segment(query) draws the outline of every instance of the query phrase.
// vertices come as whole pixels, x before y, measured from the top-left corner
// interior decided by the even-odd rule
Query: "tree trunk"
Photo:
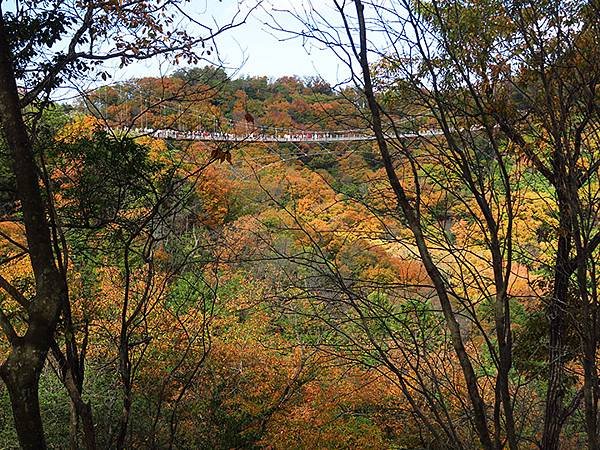
[[[584,396],[586,424],[586,432],[588,439],[588,450],[596,450],[599,448],[597,424],[598,418],[598,408],[595,390],[595,386],[597,386],[598,380],[595,363],[595,349],[588,340],[584,345],[585,346],[583,359],[584,375]]]
[[[7,387],[10,398],[15,426],[21,448],[25,450],[47,449],[46,445],[40,411],[38,393],[39,378],[45,357],[44,353],[27,346],[18,344],[13,349],[9,356],[0,369],[0,374]]]
[[[590,242],[582,242],[580,228],[576,237],[577,259],[577,281],[582,308],[582,327],[581,331],[582,351],[582,364],[584,371],[584,379],[583,394],[585,410],[586,430],[589,450],[598,450],[599,446],[598,437],[598,400],[597,396],[598,378],[596,359],[598,344],[596,327],[597,323],[596,317],[597,315],[596,288],[592,287],[592,292],[588,293],[588,283],[591,279],[593,284],[596,279],[592,271],[588,279],[588,262],[585,256]]]
[[[128,384],[124,389],[124,394],[121,417],[120,416],[119,431],[117,437],[116,449],[121,450],[125,448],[125,446],[131,409],[131,388]]]
[[[46,213],[46,207],[40,191],[38,172],[33,150],[21,112],[10,47],[5,29],[2,10],[0,8],[0,120],[10,155],[12,171],[15,177],[17,196],[20,202],[29,256],[35,279],[36,292],[33,300],[23,306],[27,309],[27,330],[23,336],[12,339],[10,352],[0,371],[9,391],[17,432],[21,446],[27,449],[42,449],[46,448],[39,406],[38,391],[39,377],[52,341],[62,304],[67,301],[66,281],[56,266]]]
[[[122,410],[119,425],[119,431],[117,437],[116,448],[120,450],[124,449],[129,425],[132,401],[131,370],[131,363],[129,357],[129,349],[125,331],[121,331],[121,343],[119,351],[120,355],[120,365],[119,370],[122,384],[123,396]],[[125,324],[121,330],[126,330]]]
[[[84,448],[87,450],[94,450],[97,448],[96,443],[96,438],[92,410],[89,404],[84,402],[81,396],[82,386],[77,383],[73,380],[73,376],[71,369],[67,368],[64,381],[63,382],[67,389],[71,402],[72,411],[75,415],[75,419],[78,429],[79,427],[79,419],[81,420]]]
[[[80,422],[83,435],[83,443],[86,450],[96,450],[96,437],[92,409],[89,403],[85,403],[82,398],[84,378],[84,359],[87,346],[89,330],[86,325],[81,351],[78,350],[75,338],[75,328],[72,321],[70,306],[67,303],[63,309],[65,331],[66,349],[65,354],[61,351],[56,342],[53,342],[52,348],[54,356],[60,368],[62,381],[70,397],[72,410],[75,415],[75,422],[71,423],[76,426],[78,435]],[[78,444],[73,448],[78,448]]]
[[[71,401],[69,407],[70,405],[70,411],[69,434],[69,446],[71,450],[78,450],[79,446],[79,441],[78,437],[79,433],[79,418],[76,409],[76,407],[73,401]]]
[[[554,286],[547,310],[549,325],[549,366],[550,370],[546,398],[542,444],[543,450],[552,450],[559,449],[560,436],[565,417],[564,403],[565,385],[564,373],[565,367],[565,329],[568,304],[569,281],[571,273],[570,268],[570,255],[572,247],[573,216],[572,209],[574,199],[569,195],[568,178],[565,165],[559,152],[556,152],[555,172],[559,211],[559,234],[554,272]]]

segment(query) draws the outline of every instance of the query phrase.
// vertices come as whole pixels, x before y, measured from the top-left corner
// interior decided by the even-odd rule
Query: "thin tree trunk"
[[[123,391],[124,397],[123,396],[122,411],[119,426],[119,431],[117,437],[116,449],[121,450],[125,448],[126,437],[128,429],[131,410],[132,398],[131,391],[131,387],[128,381],[124,381]]]
[[[565,325],[567,310],[569,280],[570,252],[572,245],[571,235],[572,231],[571,200],[564,185],[566,181],[566,175],[563,167],[556,171],[558,181],[556,186],[557,192],[560,218],[559,223],[559,235],[554,277],[554,286],[547,310],[549,325],[549,366],[550,370],[548,383],[542,440],[542,449],[547,450],[559,449],[560,436],[564,419],[564,407],[563,403],[565,391],[564,369],[565,363],[564,359],[565,353],[564,345]]]
[[[77,425],[81,419],[81,427],[83,434],[83,438],[84,448],[87,450],[96,450],[96,437],[91,406],[87,403],[84,402],[81,396],[82,387],[75,383],[68,368],[67,370],[66,379],[63,381],[69,394],[73,411],[76,415]]]
[[[78,437],[79,433],[79,419],[74,402],[71,400],[69,405],[70,407],[69,437],[69,445],[72,450],[78,450],[79,446],[79,441]]]
[[[585,343],[583,362],[584,372],[584,395],[586,426],[586,432],[588,439],[588,446],[589,450],[596,450],[599,448],[597,427],[598,413],[598,409],[597,400],[595,394],[595,386],[598,382],[598,378],[595,365],[595,357],[596,355],[595,348],[588,339]]]
[[[373,128],[388,178],[413,235],[425,268],[435,287],[451,337],[452,343],[462,369],[474,414],[474,422],[481,445],[486,449],[494,449],[487,424],[485,406],[480,394],[475,373],[463,343],[459,325],[454,315],[449,297],[442,277],[430,254],[416,213],[407,198],[403,188],[397,176],[388,150],[383,131],[379,106],[376,100],[372,85],[367,55],[366,25],[364,15],[364,6],[360,0],[354,0],[358,18],[360,38],[360,45],[357,56],[360,64],[364,83],[364,93],[366,97],[373,122]]]
[[[549,358],[550,372],[546,397],[546,403],[542,444],[544,450],[559,449],[559,441],[562,425],[564,389],[564,354],[565,306],[563,302],[566,297],[568,280],[565,276],[557,274],[555,281],[556,285],[548,308],[549,324]],[[562,242],[559,247],[559,256],[563,254],[560,250],[566,244]],[[557,273],[562,265],[557,264]]]
[[[596,450],[599,448],[598,437],[598,407],[596,393],[598,382],[598,378],[596,362],[597,343],[596,328],[595,294],[592,290],[591,296],[588,292],[588,259],[583,257],[586,248],[578,235],[576,238],[577,258],[579,262],[577,265],[577,281],[579,290],[579,294],[582,304],[582,322],[583,324],[581,332],[582,348],[582,364],[584,371],[584,384],[583,388],[586,426],[586,432],[588,440],[588,450]]]
[[[510,318],[510,307],[506,287],[502,275],[501,257],[495,256],[495,270],[496,275],[495,279],[496,288],[502,290],[497,294],[496,303],[496,333],[498,341],[499,353],[498,376],[497,375],[498,391],[496,395],[499,395],[502,402],[505,421],[506,436],[508,441],[508,445],[511,450],[518,450],[518,441],[515,429],[514,415],[511,394],[510,396],[509,379],[510,372],[512,365],[512,340]]]

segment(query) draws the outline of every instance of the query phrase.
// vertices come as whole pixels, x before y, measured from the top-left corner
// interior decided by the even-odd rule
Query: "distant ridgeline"
[[[223,70],[206,67],[177,71],[169,78],[144,78],[102,87],[90,93],[80,104],[111,127],[136,135],[152,135],[159,138],[180,140],[287,143],[318,143],[375,140],[374,135],[362,115],[357,113],[359,95],[351,88],[336,90],[319,78],[300,79],[295,77],[284,77],[273,81],[265,77],[251,77],[229,79]],[[421,116],[405,120],[406,126],[403,130],[389,130],[389,138],[431,137],[440,133],[432,129]]]

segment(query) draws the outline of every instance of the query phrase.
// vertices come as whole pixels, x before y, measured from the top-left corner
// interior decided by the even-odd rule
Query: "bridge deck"
[[[307,132],[291,134],[272,135],[256,133],[242,134],[237,134],[217,132],[193,131],[187,132],[169,129],[156,130],[147,129],[143,130],[133,130],[134,134],[144,135],[142,134],[150,135],[156,138],[166,139],[196,141],[225,142],[241,142],[288,143],[326,143],[360,141],[370,141],[375,140],[375,136],[368,134],[340,133],[314,132]],[[414,132],[398,134],[390,134],[386,135],[386,139],[395,139],[433,137],[443,133],[438,130],[432,130],[419,133]]]

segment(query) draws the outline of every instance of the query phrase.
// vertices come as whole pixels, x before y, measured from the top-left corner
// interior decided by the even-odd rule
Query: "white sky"
[[[263,10],[255,10],[244,24],[217,37],[217,46],[219,56],[231,75],[239,68],[238,75],[263,76],[274,78],[289,75],[296,75],[301,77],[318,75],[333,85],[344,80],[346,72],[343,66],[330,51],[317,48],[307,43],[305,47],[299,38],[283,40],[286,36],[281,33],[276,33],[264,23],[270,20],[266,11],[302,6],[302,0],[262,0]],[[191,12],[200,22],[211,25],[226,23],[235,13],[238,7],[239,0],[191,0],[186,10]],[[172,71],[175,67],[151,61],[132,66],[119,73],[114,79],[122,79],[145,76],[155,76]],[[277,17],[285,27],[300,29],[300,25],[288,16],[280,13]],[[259,0],[242,0],[242,9],[247,8]],[[320,0],[319,4],[324,4],[329,0]]]
[[[264,11],[256,11],[249,18],[246,24],[231,32],[224,34],[218,41],[220,56],[235,66],[239,66],[244,57],[245,61],[241,69],[241,73],[251,75],[265,75],[273,77],[288,75],[308,76],[319,75],[328,81],[332,83],[342,79],[343,70],[333,54],[326,50],[318,49],[310,45],[304,46],[300,38],[282,40],[285,36],[270,29],[265,23],[269,18]],[[207,0],[217,7],[230,3],[224,8],[220,12],[228,18],[233,11],[237,2],[233,0],[227,0],[217,3],[213,0]],[[286,7],[289,0],[272,0],[268,2],[263,2],[263,7],[270,9],[268,4],[274,4],[278,8]],[[290,28],[297,28],[298,24],[283,15],[277,14],[284,24],[289,24]],[[204,3],[206,0],[196,0],[197,3]]]

